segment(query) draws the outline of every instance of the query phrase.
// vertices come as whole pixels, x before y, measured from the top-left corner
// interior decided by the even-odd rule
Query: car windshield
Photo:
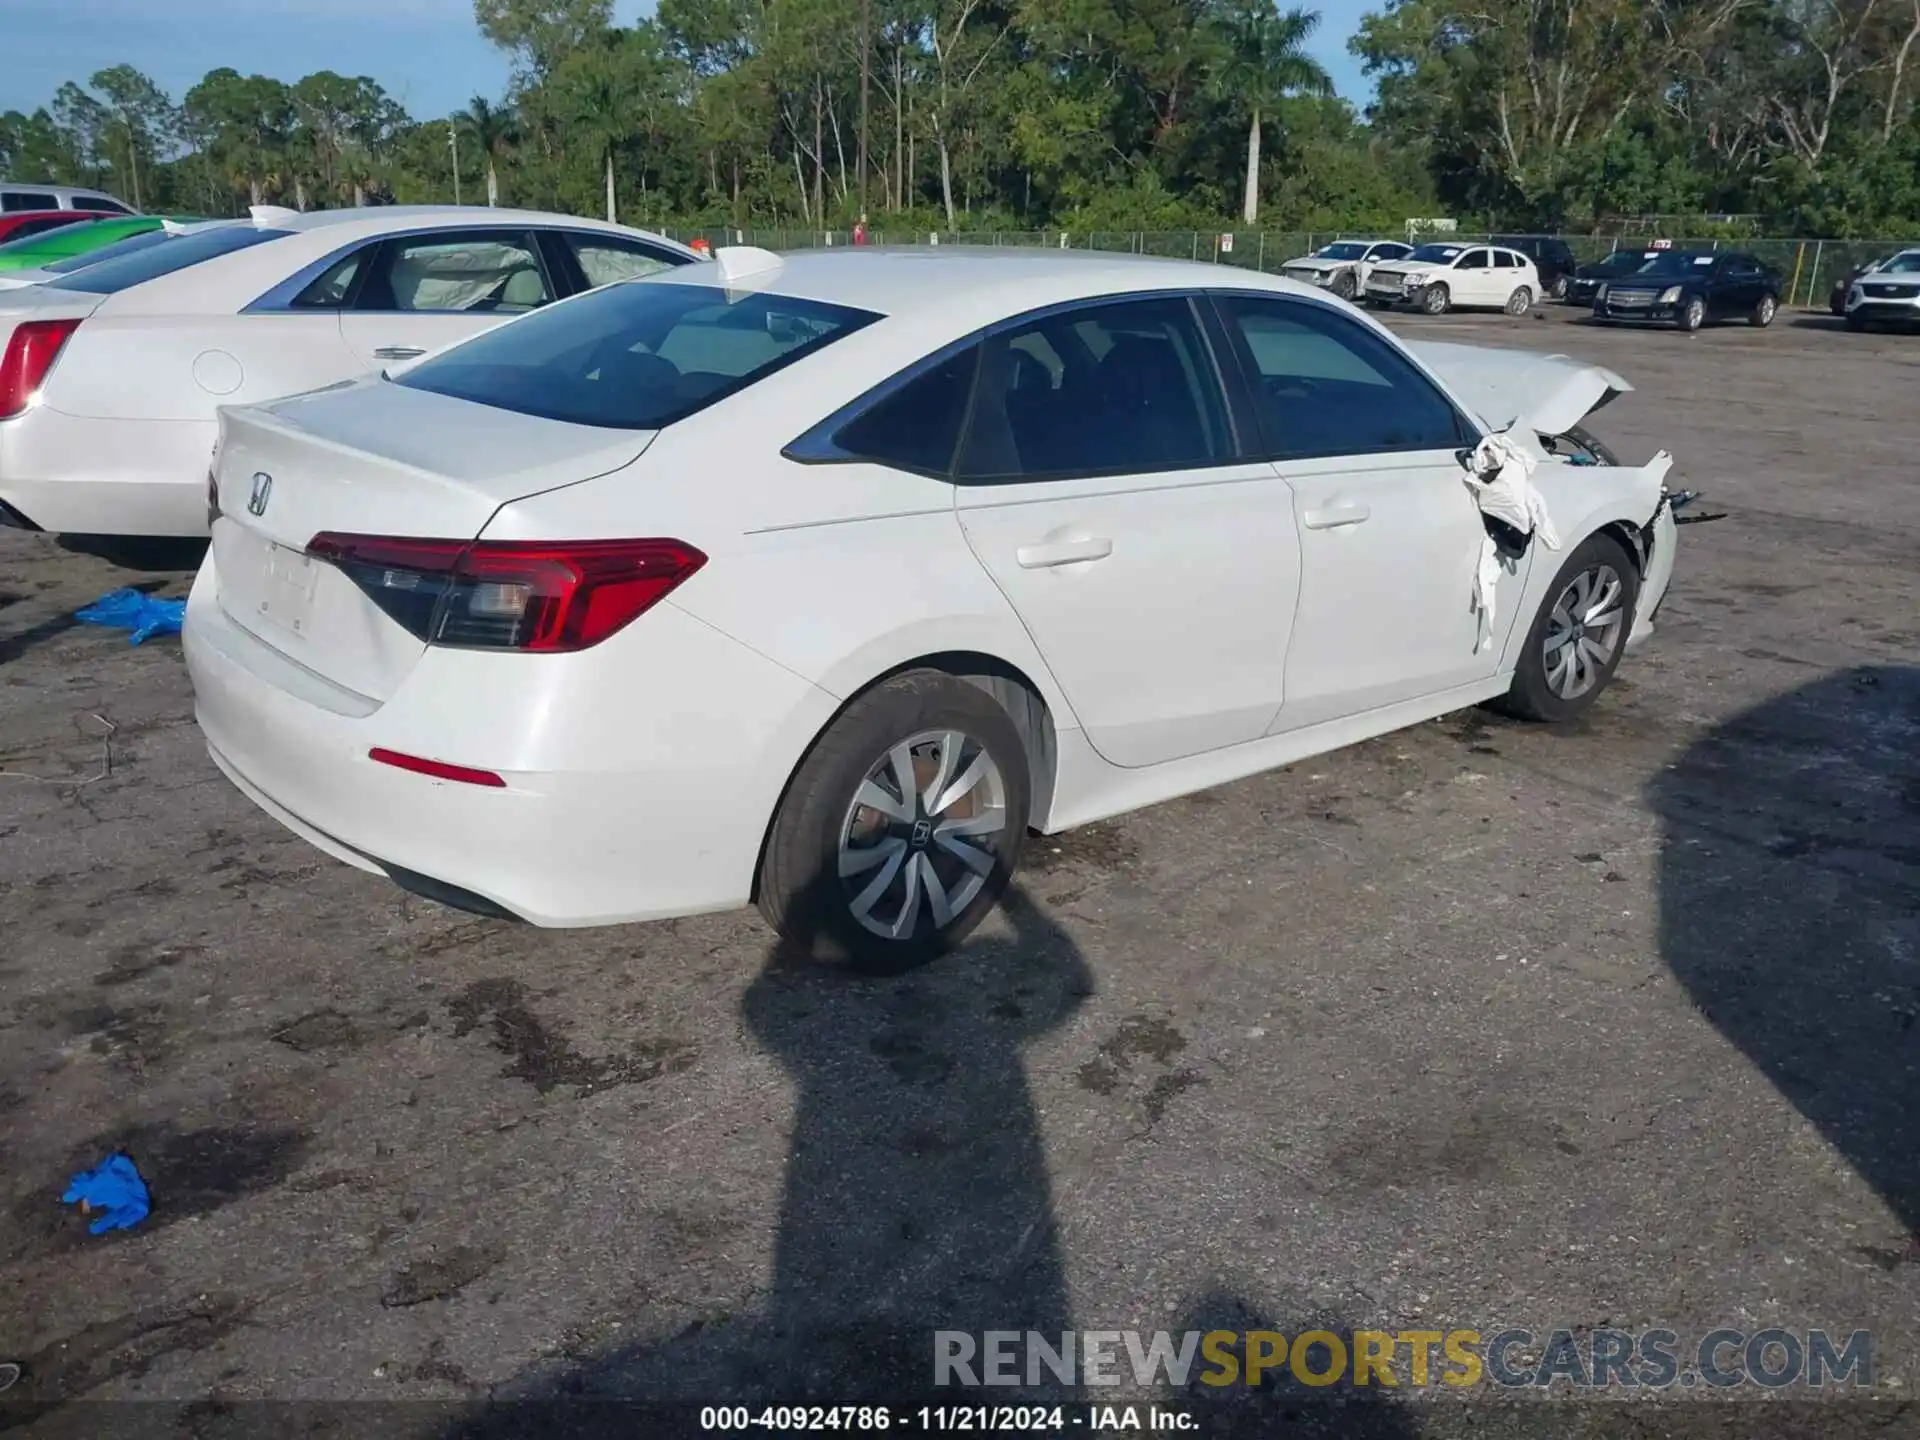
[[[1637,269],[1658,252],[1618,251],[1610,254],[1594,264],[1591,268],[1600,272],[1617,274],[1630,272]]]
[[[1427,244],[1417,248],[1406,258],[1411,261],[1425,263],[1445,263],[1450,262],[1462,253],[1466,247],[1461,245],[1443,244]]]
[[[1359,242],[1337,242],[1323,247],[1314,253],[1317,258],[1346,261],[1363,258],[1368,248],[1366,244]]]
[[[1894,256],[1883,265],[1879,273],[1892,274],[1913,274],[1920,273],[1920,251],[1907,251]]]
[[[90,262],[47,283],[49,287],[109,295],[235,251],[289,236],[292,232],[239,224],[171,236],[157,232],[168,243],[147,246],[101,261],[97,255],[86,257]]]
[[[1712,253],[1698,253],[1679,251],[1650,252],[1633,273],[1648,276],[1680,276],[1704,271],[1711,266],[1715,257]]]
[[[618,429],[657,429],[685,418],[883,317],[872,312],[762,292],[732,299],[720,288],[639,280],[615,284],[511,322],[412,368],[395,384],[556,421]]]

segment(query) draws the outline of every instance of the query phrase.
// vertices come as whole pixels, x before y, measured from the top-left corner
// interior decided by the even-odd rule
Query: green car
[[[39,269],[51,266],[67,269],[81,268],[72,261],[91,262],[104,247],[152,235],[141,244],[152,243],[160,239],[164,222],[198,223],[197,217],[143,215],[88,221],[63,226],[0,245],[0,273]]]

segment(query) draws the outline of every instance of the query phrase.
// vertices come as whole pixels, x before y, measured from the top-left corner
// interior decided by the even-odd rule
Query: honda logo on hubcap
[[[268,505],[273,485],[272,475],[262,472],[258,472],[253,475],[247,507],[250,514],[257,517],[263,515]]]

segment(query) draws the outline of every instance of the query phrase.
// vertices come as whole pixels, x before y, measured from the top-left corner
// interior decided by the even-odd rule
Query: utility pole
[[[457,122],[449,118],[449,138],[452,155],[454,194],[454,202],[456,206],[461,204],[461,196],[457,138]]]

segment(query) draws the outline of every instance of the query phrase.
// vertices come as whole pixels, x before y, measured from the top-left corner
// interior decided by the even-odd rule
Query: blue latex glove
[[[123,588],[109,593],[77,612],[75,618],[85,623],[133,630],[130,643],[137,645],[155,635],[179,633],[184,620],[186,601],[176,599],[156,599],[134,588]]]
[[[85,1203],[93,1209],[106,1211],[89,1226],[90,1234],[99,1235],[114,1229],[131,1229],[147,1217],[150,1207],[148,1190],[132,1159],[117,1152],[96,1168],[76,1174],[63,1198],[63,1203]]]

